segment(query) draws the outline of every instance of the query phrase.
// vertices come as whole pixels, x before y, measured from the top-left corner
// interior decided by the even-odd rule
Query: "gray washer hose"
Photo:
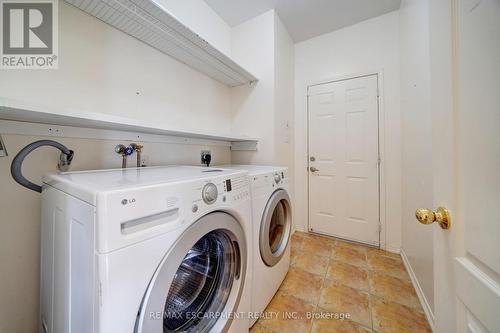
[[[11,172],[12,176],[16,182],[25,187],[34,191],[41,193],[42,191],[42,187],[31,182],[25,178],[22,174],[22,165],[24,160],[31,152],[40,147],[45,146],[51,146],[59,149],[62,153],[66,155],[67,157],[68,164],[70,164],[74,156],[74,152],[63,145],[55,141],[49,140],[39,140],[28,145],[21,150],[14,158],[11,165]]]

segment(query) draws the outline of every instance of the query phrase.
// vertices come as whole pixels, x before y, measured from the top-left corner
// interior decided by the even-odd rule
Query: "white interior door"
[[[451,210],[453,224],[450,230],[443,230],[434,224],[434,257],[435,323],[436,332],[500,332],[500,105],[500,0],[453,0],[449,1],[430,1],[431,73],[431,104],[433,119],[433,148],[434,196],[435,206],[445,206]]]
[[[371,75],[312,86],[308,88],[309,130],[309,225],[310,231],[326,234],[375,245],[379,245],[379,186],[378,109],[378,90],[377,75]]]

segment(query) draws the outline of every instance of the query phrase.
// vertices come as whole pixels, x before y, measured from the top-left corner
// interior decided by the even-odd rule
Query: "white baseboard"
[[[410,276],[411,280],[424,311],[424,312],[433,332],[435,332],[434,315],[420,285],[413,269],[402,247],[400,250],[400,254],[402,258],[404,264]]]
[[[292,234],[296,231],[301,232],[308,233],[307,229],[304,229],[300,227],[294,226],[292,230]]]
[[[394,253],[400,254],[401,250],[401,248],[400,247],[392,246],[387,244],[381,243],[380,248],[383,249],[384,249],[389,252]]]

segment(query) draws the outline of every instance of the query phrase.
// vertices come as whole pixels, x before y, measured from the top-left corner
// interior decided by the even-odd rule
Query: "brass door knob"
[[[420,223],[428,225],[434,222],[438,222],[442,229],[449,229],[451,226],[451,217],[449,212],[446,208],[442,207],[438,207],[437,211],[435,212],[431,210],[422,208],[417,209],[415,213],[416,218]]]
[[[320,170],[315,167],[310,167],[310,171],[312,172],[316,172]]]

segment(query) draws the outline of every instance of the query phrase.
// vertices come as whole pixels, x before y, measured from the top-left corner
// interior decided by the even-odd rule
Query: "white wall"
[[[382,113],[386,131],[382,134],[385,144],[381,147],[383,162],[385,166],[385,181],[386,205],[386,228],[382,235],[382,240],[390,250],[399,250],[401,243],[401,181],[400,108],[399,91],[400,87],[399,56],[399,25],[398,12],[396,11],[296,44],[295,49],[295,159],[296,221],[301,221],[297,228],[306,230],[307,226],[307,140],[307,106],[306,91],[308,83],[354,74],[377,71],[383,71]]]
[[[2,71],[0,78],[0,97],[8,98],[65,109],[113,114],[131,118],[140,118],[167,124],[169,127],[230,132],[230,88],[186,66],[143,43],[60,1],[59,40],[59,70],[20,70]]]
[[[215,13],[211,7],[206,4],[204,0],[157,0],[157,2],[165,8],[180,21],[219,50],[229,56],[231,55],[231,27],[219,16]]]
[[[430,65],[429,42],[429,0],[402,0],[400,14],[401,77],[402,147],[402,249],[406,255],[430,306],[433,310],[434,300],[433,263],[433,230],[416,222],[414,215],[415,209],[420,208],[433,207],[432,152],[432,126],[430,104]]]
[[[259,80],[255,87],[243,86],[234,88],[231,95],[232,123],[232,130],[236,133],[245,130],[247,134],[260,138],[258,152],[233,152],[232,157],[233,163],[273,164],[293,167],[293,104],[293,43],[291,38],[275,12],[272,10],[245,22],[233,28],[232,57],[239,63],[257,76]]]
[[[259,152],[233,152],[232,157],[233,163],[271,164],[274,159],[274,133],[275,67],[275,44],[274,24],[275,12],[271,10],[232,28],[232,55],[233,59],[256,76],[259,80],[254,88],[245,85],[233,88],[231,98],[232,120],[232,128],[235,133],[245,130],[248,135],[259,138]]]
[[[272,164],[288,166],[290,175],[292,175],[290,184],[292,199],[294,195],[294,102],[294,43],[288,32],[279,17],[275,14],[275,88],[274,131],[275,135],[274,142],[274,160]]]

